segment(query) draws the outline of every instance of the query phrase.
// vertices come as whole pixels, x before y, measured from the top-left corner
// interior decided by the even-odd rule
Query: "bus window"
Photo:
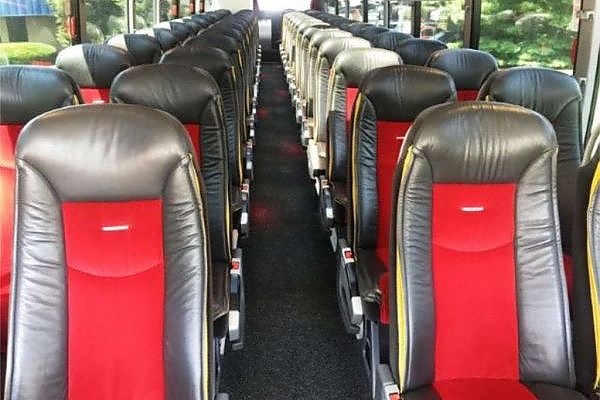
[[[259,0],[258,2],[259,10],[264,11],[278,11],[290,8],[292,9],[303,10],[310,8],[310,0],[288,0],[284,1],[278,0]]]
[[[336,14],[336,0],[328,0],[327,5],[327,12],[331,14]]]
[[[135,30],[150,27],[154,25],[154,2],[151,0],[135,0],[134,4],[135,8]]]
[[[194,0],[179,0],[179,17],[183,17],[188,16],[192,14],[190,7],[194,4]]]
[[[48,65],[53,63],[58,51],[70,44],[63,0],[34,0],[26,2],[22,1],[6,2],[0,8],[0,64],[31,64]]]
[[[348,17],[348,4],[347,0],[339,0],[338,3],[338,15],[346,17]]]
[[[574,13],[574,0],[557,0],[543,1],[535,0],[524,2],[517,0],[511,0],[499,2],[494,0],[482,0],[480,48],[493,54],[498,60],[500,67],[509,67],[523,65],[541,66],[564,70],[572,70],[571,51],[577,28],[576,18],[573,17]]]
[[[127,24],[125,14],[126,4],[126,0],[86,0],[84,4],[85,5],[86,25],[86,35],[83,41],[94,43],[102,43],[107,39],[117,34],[127,32]]]
[[[421,18],[421,26],[420,37],[426,39],[435,39],[444,42],[450,48],[461,47],[463,40],[464,12],[464,0],[454,0],[452,1],[422,1]]]
[[[165,21],[171,20],[171,19],[175,18],[175,16],[172,12],[172,4],[170,0],[159,0],[159,20],[160,22]]]
[[[390,24],[389,28],[396,31],[408,34],[412,34],[412,8],[410,0],[391,0],[389,5],[390,13]]]

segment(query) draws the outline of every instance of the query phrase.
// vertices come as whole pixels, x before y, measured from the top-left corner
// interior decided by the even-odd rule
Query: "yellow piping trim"
[[[351,198],[353,213],[353,247],[356,248],[357,228],[358,211],[356,206],[358,195],[357,180],[358,182],[358,172],[355,164],[353,160],[356,151],[358,136],[355,137],[355,132],[357,132],[358,111],[360,106],[362,105],[363,97],[360,91],[357,98],[356,98],[353,118],[352,129],[350,140],[351,151],[350,156],[347,162],[349,162],[351,166],[352,176],[352,200]],[[331,160],[330,162],[330,177],[333,167]]]
[[[595,170],[591,185],[590,194],[587,211],[588,218],[587,227],[587,260],[590,289],[590,294],[592,309],[594,329],[596,360],[596,375],[594,383],[594,388],[597,389],[600,384],[600,306],[598,296],[598,285],[593,265],[591,234],[590,223],[589,223],[593,200],[596,196],[600,182],[600,165],[598,165]]]
[[[404,392],[406,385],[406,371],[408,344],[406,321],[405,296],[404,283],[403,277],[404,267],[400,256],[402,249],[396,237],[396,299],[398,319],[398,357],[399,383],[400,391]],[[403,165],[402,175],[400,187],[403,191],[406,184],[406,179],[409,170],[413,162],[413,149],[411,145],[408,149]],[[402,221],[404,220],[404,216],[400,216]]]

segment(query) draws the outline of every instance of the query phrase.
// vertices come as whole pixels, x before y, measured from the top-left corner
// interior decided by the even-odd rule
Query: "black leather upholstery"
[[[68,201],[124,201],[140,199],[162,199],[163,209],[165,277],[164,328],[165,397],[204,400],[212,399],[213,363],[211,352],[212,335],[208,307],[209,274],[208,245],[200,181],[192,162],[190,142],[184,129],[176,119],[165,113],[139,106],[103,104],[72,107],[47,113],[31,122],[23,131],[17,149],[18,190],[16,236],[16,256],[7,369],[6,400],[66,399],[68,383],[68,318],[67,273],[61,204]]]
[[[545,383],[564,387],[570,398],[581,398],[573,391],[574,375],[570,323],[565,281],[560,254],[560,236],[556,220],[557,208],[554,165],[558,148],[552,126],[547,120],[538,114],[517,106],[499,103],[467,102],[432,107],[419,116],[408,133],[399,161],[394,189],[391,263],[392,267],[391,286],[391,365],[395,380],[402,383],[401,392],[408,392],[433,383],[435,329],[432,290],[431,186],[435,183],[468,183],[472,184],[516,182],[517,187],[515,202],[515,234],[514,249],[518,312],[518,343],[519,381],[525,384]],[[554,391],[536,387],[542,399],[555,399]]]
[[[237,91],[241,89],[237,81],[240,77],[236,75],[235,68],[226,52],[218,48],[208,47],[185,46],[168,51],[161,59],[161,63],[168,64],[182,64],[197,67],[209,72],[218,84],[223,100],[225,121],[227,129],[228,152],[230,177],[234,187],[239,187],[243,181],[242,170],[242,147],[241,142],[244,136],[243,127],[243,121],[239,118],[242,114],[238,102],[239,96]]]
[[[427,62],[428,66],[442,70],[448,73],[454,80],[457,90],[479,90],[490,75],[498,69],[497,61],[490,53],[477,50],[460,48],[462,49],[452,49],[440,50],[433,53]]]
[[[412,35],[394,31],[389,31],[378,34],[371,41],[373,47],[383,48],[389,50],[394,50],[395,48],[401,41],[412,38]]]
[[[230,248],[231,212],[226,130],[223,113],[223,105],[218,85],[209,73],[201,69],[185,65],[171,64],[154,64],[134,67],[118,76],[111,89],[111,101],[118,103],[140,104],[168,112],[177,118],[181,123],[201,125],[200,146],[201,159],[200,170],[204,180],[210,238],[211,258],[216,261],[227,263],[231,260]],[[214,317],[220,317],[228,311],[227,287],[213,287]],[[228,269],[224,271],[213,271],[213,274],[229,274]]]
[[[538,112],[543,115],[553,124],[559,146],[557,165],[558,178],[557,182],[559,207],[559,213],[561,224],[561,236],[563,247],[567,253],[571,255],[572,239],[572,220],[576,175],[582,154],[581,135],[581,108],[582,96],[579,86],[574,78],[558,71],[548,69],[523,67],[500,71],[493,74],[480,91],[479,98],[520,105]]]
[[[53,109],[75,104],[83,103],[77,85],[69,74],[63,71],[45,67],[33,66],[9,65],[11,66],[0,66],[0,111],[0,124],[24,124],[36,116]]]
[[[133,64],[129,54],[123,49],[112,46],[101,44],[81,44],[65,48],[58,53],[55,63],[57,67],[69,73],[80,87],[105,88],[109,88],[114,78],[122,71],[128,68]]]
[[[107,44],[126,50],[130,54],[132,61],[132,65],[150,64],[158,62],[162,54],[162,50],[158,41],[154,38],[148,35],[140,34],[121,34],[113,37],[108,40]]]
[[[412,39],[407,39],[398,43],[394,49],[402,58],[405,64],[424,66],[431,55],[436,51],[446,49],[447,47],[444,43],[434,40],[411,38]]]
[[[365,77],[360,88],[360,97],[355,106],[355,113],[353,118],[349,159],[348,188],[349,210],[346,214],[348,231],[347,235],[357,256],[357,271],[361,296],[369,312],[368,317],[372,320],[378,320],[382,289],[379,285],[381,276],[388,270],[374,254],[377,243],[378,227],[378,202],[379,198],[377,162],[378,152],[378,138],[377,121],[402,122],[413,122],[421,112],[431,106],[455,100],[456,94],[453,81],[448,74],[431,68],[407,65],[400,65],[381,68],[370,72]]]

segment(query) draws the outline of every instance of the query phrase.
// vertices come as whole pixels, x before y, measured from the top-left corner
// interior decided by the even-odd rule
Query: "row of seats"
[[[338,259],[338,302],[347,331],[363,339],[373,398],[432,398],[455,399],[509,398],[576,399],[570,321],[569,298],[580,297],[589,304],[591,291],[572,289],[574,244],[575,184],[582,151],[580,118],[581,94],[575,79],[559,72],[537,68],[514,68],[500,72],[492,55],[471,49],[444,49],[438,42],[404,37],[398,33],[318,12],[284,14],[281,54],[308,159],[309,171],[319,195],[320,215]],[[587,341],[585,381],[578,388],[591,395],[596,358],[588,355],[595,342]],[[588,334],[595,332],[587,313]],[[504,338],[505,329],[512,329],[513,336]],[[581,315],[580,310],[571,310],[574,319]]]
[[[249,196],[260,57],[257,18],[252,11],[203,13],[156,28],[178,36],[173,48],[167,50],[162,42],[158,57],[149,50],[154,40],[144,33],[120,36],[109,41],[127,45],[127,50],[110,45],[76,45],[59,53],[55,68],[22,66],[0,67],[2,121],[2,307],[1,314],[6,317],[11,266],[14,262],[8,342],[8,358],[6,398],[54,398],[67,387],[71,398],[162,398],[164,392],[170,397],[208,399],[217,397],[220,360],[227,344],[234,349],[243,348],[244,310],[242,255],[237,238],[248,233]],[[111,102],[138,106],[99,104],[62,109],[28,122],[46,111],[76,104]],[[41,312],[39,300],[46,292],[51,297]],[[27,184],[26,171],[43,179]],[[153,325],[159,328],[137,343]],[[35,352],[41,348],[53,356],[43,357]],[[2,324],[2,339],[6,338],[6,318]],[[68,359],[68,372],[60,361],[62,356]],[[18,188],[14,202],[15,168]],[[16,215],[13,235],[13,209],[16,202]],[[54,232],[62,232],[58,237],[46,238]],[[55,256],[63,247],[65,256]],[[181,129],[188,133],[182,142]]]

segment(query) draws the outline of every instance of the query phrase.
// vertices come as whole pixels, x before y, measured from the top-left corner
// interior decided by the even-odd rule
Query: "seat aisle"
[[[255,181],[251,198],[251,235],[243,244],[246,293],[246,340],[244,350],[227,354],[223,367],[222,391],[230,393],[232,400],[271,400],[288,399],[317,400],[365,400],[369,398],[364,366],[360,354],[360,343],[345,333],[338,310],[335,293],[335,261],[326,236],[321,232],[317,212],[316,196],[308,178],[305,154],[299,142],[299,135],[280,63],[263,64],[259,101],[255,157]]]

